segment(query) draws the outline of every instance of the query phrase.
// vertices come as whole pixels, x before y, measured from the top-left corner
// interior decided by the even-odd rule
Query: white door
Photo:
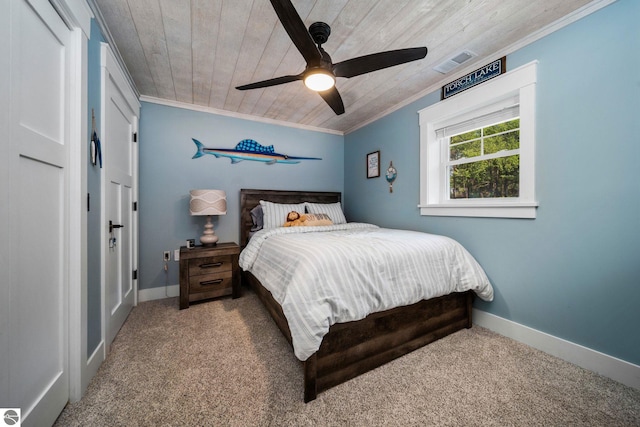
[[[137,131],[137,107],[128,95],[128,88],[121,78],[119,71],[108,47],[103,44],[103,68],[102,141],[104,168],[104,202],[103,207],[106,238],[104,243],[105,263],[105,347],[106,352],[136,302],[136,282],[133,275],[137,267],[137,227],[134,203],[137,199],[137,145],[134,141],[134,135]]]
[[[70,68],[73,53],[70,47],[71,33],[47,0],[18,0],[3,3],[2,14],[10,13],[10,37],[2,41],[9,44],[9,99],[0,99],[0,103],[8,113],[8,138],[1,144],[7,144],[8,181],[0,184],[8,198],[4,201],[8,206],[8,243],[12,249],[7,264],[8,276],[8,299],[2,301],[1,310],[9,313],[1,327],[0,334],[7,336],[8,349],[2,351],[2,369],[6,374],[0,397],[1,406],[21,408],[23,425],[51,425],[67,402],[69,395],[68,337],[69,243]]]

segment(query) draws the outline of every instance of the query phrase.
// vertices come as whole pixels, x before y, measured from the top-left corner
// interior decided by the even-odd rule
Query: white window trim
[[[537,61],[533,61],[480,85],[419,111],[420,127],[420,215],[521,218],[535,218],[538,204],[535,197],[535,93],[537,69]],[[449,200],[444,179],[442,146],[436,135],[436,130],[448,125],[492,112],[514,102],[520,103],[520,173],[519,198]]]

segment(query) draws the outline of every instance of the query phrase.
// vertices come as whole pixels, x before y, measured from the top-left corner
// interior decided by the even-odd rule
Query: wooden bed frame
[[[425,345],[464,328],[470,328],[472,324],[471,316],[473,292],[456,293],[372,314],[361,320],[333,325],[323,340],[319,350],[304,362],[304,402],[313,401],[319,393],[375,368]],[[250,212],[262,199],[278,203],[298,203],[306,201],[314,203],[333,203],[341,201],[341,193],[331,192],[311,192],[241,189],[240,246],[246,246],[252,224]],[[250,272],[243,272],[243,282],[252,287],[263,303],[279,328],[291,344],[291,334],[282,309],[269,292]]]

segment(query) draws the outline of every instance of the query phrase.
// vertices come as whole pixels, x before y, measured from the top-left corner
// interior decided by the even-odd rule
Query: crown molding
[[[241,113],[222,110],[206,106],[198,105],[176,101],[163,99],[142,95],[140,101],[184,109],[202,112],[229,117],[257,122],[317,132],[343,136],[344,132],[336,130],[316,127],[294,123],[256,116]]]

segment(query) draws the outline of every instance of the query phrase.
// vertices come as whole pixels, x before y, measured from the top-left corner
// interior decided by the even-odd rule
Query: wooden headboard
[[[330,203],[341,202],[341,192],[292,191],[270,190],[244,189],[240,189],[240,247],[246,246],[250,235],[250,231],[253,225],[250,212],[261,200],[270,201],[276,203],[299,203],[307,201],[313,203]]]

